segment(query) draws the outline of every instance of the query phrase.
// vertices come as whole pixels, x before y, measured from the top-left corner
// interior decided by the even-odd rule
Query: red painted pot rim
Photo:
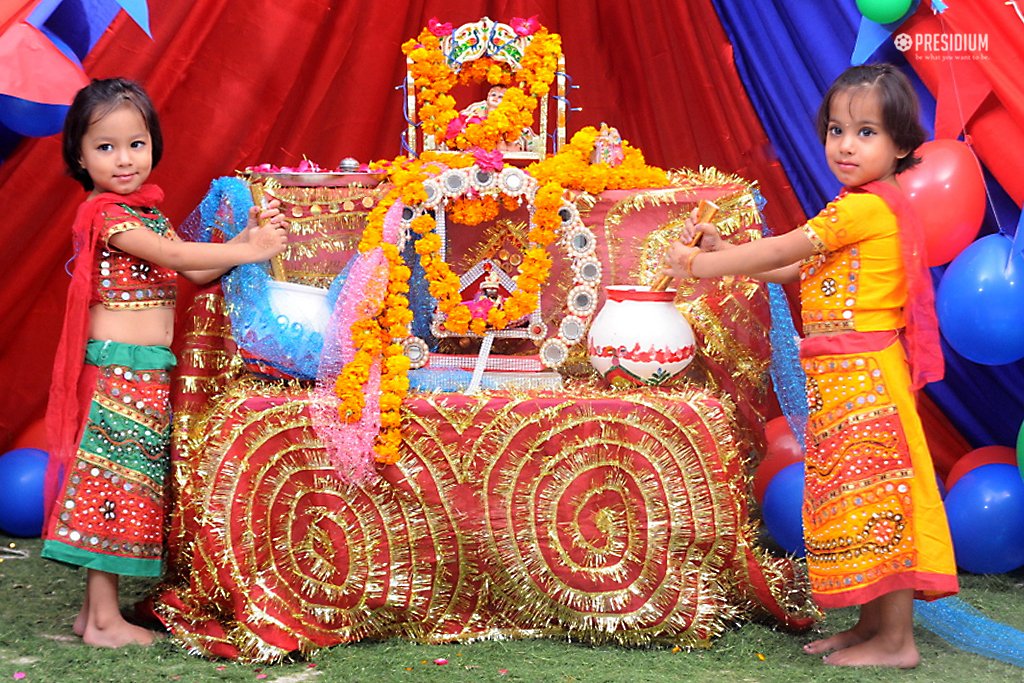
[[[610,300],[618,302],[632,301],[651,302],[673,302],[676,294],[675,290],[657,291],[651,291],[647,286],[611,285],[606,287],[607,296]]]

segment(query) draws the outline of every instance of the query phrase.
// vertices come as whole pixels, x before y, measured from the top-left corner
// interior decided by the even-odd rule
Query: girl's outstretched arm
[[[275,206],[263,211],[257,222],[255,213],[250,213],[252,224],[236,237],[225,243],[200,243],[169,240],[146,229],[130,230],[111,236],[109,244],[136,257],[176,271],[197,284],[208,282],[236,265],[265,261],[284,251],[287,241],[287,232],[283,217]]]
[[[272,200],[264,211],[254,206],[249,209],[246,229],[227,242],[244,241],[249,238],[251,230],[261,223],[272,222],[279,223],[283,218],[277,210],[280,204],[279,200]],[[216,279],[228,271],[231,267],[200,270],[193,269],[178,272],[185,278],[196,285],[204,285]],[[284,226],[287,227],[287,221]]]
[[[701,250],[705,252],[721,251],[738,246],[722,238],[715,225],[708,223],[702,223],[694,224],[689,218],[685,223],[679,241],[684,244],[692,244],[696,236],[700,234],[699,245]],[[752,278],[763,281],[784,284],[796,281],[799,276],[799,262],[781,268],[749,274]]]
[[[770,237],[706,253],[677,241],[670,246],[666,256],[667,264],[664,272],[675,277],[692,277],[709,278],[730,275],[743,275],[776,281],[790,281],[795,278],[800,261],[814,253],[813,245],[801,230],[793,230],[783,235]]]

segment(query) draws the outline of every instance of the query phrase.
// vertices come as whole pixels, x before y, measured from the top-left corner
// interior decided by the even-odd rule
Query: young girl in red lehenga
[[[245,232],[223,245],[182,242],[157,207],[164,195],[158,186],[145,183],[162,155],[162,136],[152,101],[136,83],[122,79],[95,80],[76,95],[65,121],[62,152],[68,172],[90,193],[76,215],[73,231],[75,258],[62,333],[56,357],[46,425],[51,451],[46,490],[49,502],[42,556],[87,569],[85,598],[73,628],[88,644],[109,647],[152,643],[155,633],[125,621],[118,600],[118,576],[161,576],[164,512],[170,429],[169,374],[176,362],[169,346],[172,341],[177,272],[198,283],[209,282],[237,264],[261,262],[281,252],[286,244],[285,225],[276,203],[258,215],[253,209]]]

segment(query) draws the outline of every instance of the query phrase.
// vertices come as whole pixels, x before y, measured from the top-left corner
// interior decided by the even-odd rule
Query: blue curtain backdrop
[[[849,66],[861,18],[853,0],[841,3],[794,2],[786,3],[753,3],[741,0],[712,0],[732,44],[738,71],[806,214],[814,215],[837,194],[840,185],[828,169],[814,126],[814,116],[822,95],[833,79]],[[1011,446],[1016,442],[1020,415],[1024,413],[1024,361],[1000,366],[985,366],[966,360],[944,343],[943,348],[947,366],[945,380],[927,386],[926,392],[974,447],[997,444]],[[985,179],[994,204],[987,211],[981,235],[995,232],[998,224],[1011,234],[1021,212],[988,174]],[[922,102],[923,122],[930,132],[934,120],[935,100],[889,40],[868,61],[887,61],[899,65],[914,83]],[[932,268],[936,285],[945,268]]]

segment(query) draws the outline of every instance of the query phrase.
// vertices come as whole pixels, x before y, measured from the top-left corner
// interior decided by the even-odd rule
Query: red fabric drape
[[[917,393],[918,411],[925,429],[925,435],[936,471],[940,477],[944,478],[958,459],[973,449],[967,441],[951,423],[942,411],[930,398],[924,391]]]
[[[577,88],[570,91],[572,106],[583,110],[569,114],[568,131],[607,121],[644,152],[649,162],[668,168],[711,166],[758,181],[769,202],[766,212],[773,226],[793,226],[805,220],[735,71],[730,47],[710,0],[681,3],[674,0],[603,1],[599,0],[451,0],[352,2],[337,0],[250,1],[204,0],[193,3],[151,3],[152,42],[122,13],[84,63],[90,77],[128,76],[143,83],[159,109],[166,142],[165,157],[150,179],[168,190],[163,210],[178,223],[203,196],[211,179],[255,163],[294,164],[304,156],[330,167],[347,155],[364,161],[398,156],[404,123],[400,90],[405,67],[400,47],[434,16],[457,25],[486,16],[502,21],[536,14],[543,25],[562,35],[568,71]],[[6,389],[0,393],[0,453],[25,425],[42,414],[68,279],[63,266],[70,254],[69,227],[83,192],[62,173],[58,138],[27,141],[0,169],[0,204],[3,208],[0,307],[5,331],[0,340],[0,373]]]

